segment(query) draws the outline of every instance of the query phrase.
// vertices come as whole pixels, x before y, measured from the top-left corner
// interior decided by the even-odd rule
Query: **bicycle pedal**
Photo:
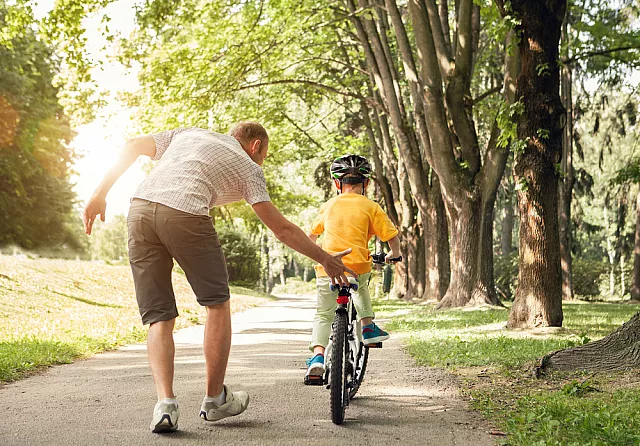
[[[309,375],[304,377],[304,384],[307,385],[318,386],[322,386],[324,383],[323,376],[311,376]]]
[[[378,343],[366,345],[367,348],[382,348],[382,342],[378,342]]]

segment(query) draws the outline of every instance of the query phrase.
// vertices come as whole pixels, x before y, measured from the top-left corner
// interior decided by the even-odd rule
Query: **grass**
[[[490,308],[453,310],[436,312],[432,305],[423,305],[391,300],[376,300],[374,306],[377,317],[391,318],[385,327],[393,332],[406,334],[406,349],[418,364],[446,368],[459,375],[463,385],[463,393],[470,398],[472,407],[480,411],[496,426],[508,434],[505,445],[640,445],[640,377],[633,373],[586,375],[579,373],[556,373],[541,380],[533,378],[531,371],[537,360],[551,351],[585,343],[603,337],[617,328],[640,309],[640,305],[572,302],[564,305],[564,330],[559,332],[511,331],[505,329],[509,309]]]
[[[136,303],[132,277],[128,266],[111,266],[96,262],[68,260],[30,259],[25,256],[10,256],[0,255],[0,382],[15,380],[48,366],[65,363],[128,343],[143,341],[146,337],[146,330],[141,323]],[[207,311],[198,304],[184,276],[176,272],[173,277],[174,289],[180,315],[176,322],[176,329],[204,322]],[[232,312],[241,311],[264,302],[270,297],[264,293],[240,287],[231,286],[232,297],[231,302]]]

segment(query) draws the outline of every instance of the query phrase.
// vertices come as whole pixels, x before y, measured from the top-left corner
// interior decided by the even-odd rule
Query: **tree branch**
[[[452,52],[451,45],[451,34],[449,22],[449,7],[448,0],[439,0],[439,14],[445,42],[446,47],[449,54]]]
[[[502,85],[499,85],[483,93],[476,98],[472,99],[472,104],[474,105],[480,102],[486,98],[492,95],[501,91],[503,87]]]
[[[615,52],[632,50],[636,49],[640,49],[640,45],[631,45],[627,46],[612,48],[605,50],[593,51],[584,53],[574,56],[571,58],[564,58],[560,61],[565,64],[571,64],[576,62],[580,60],[587,59],[596,56],[601,56],[610,54]]]
[[[292,119],[284,112],[281,112],[282,116],[289,122],[299,131],[305,136],[316,146],[323,152],[325,151],[322,145],[317,142],[308,132],[303,129]]]
[[[458,19],[459,27],[457,36],[457,40],[455,62],[455,68],[456,72],[462,74],[466,79],[470,79],[471,75],[472,49],[472,32],[473,0],[461,0],[458,13]]]
[[[270,81],[260,82],[249,84],[241,85],[233,89],[233,91],[239,91],[266,86],[284,84],[299,84],[312,86],[320,89],[329,91],[335,94],[358,99],[363,100],[369,105],[385,112],[385,107],[372,99],[361,95],[340,90],[334,87],[324,84],[320,82],[303,79],[281,79]]]
[[[443,78],[446,78],[451,69],[452,56],[446,43],[442,23],[435,0],[427,0],[423,2],[428,14],[432,34],[437,55],[439,65]]]

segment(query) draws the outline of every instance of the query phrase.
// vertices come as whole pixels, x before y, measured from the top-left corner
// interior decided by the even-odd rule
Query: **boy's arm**
[[[396,258],[400,257],[401,253],[400,252],[400,242],[398,237],[397,235],[388,241],[389,246],[391,250],[386,256],[385,261],[390,264],[390,260]]]
[[[315,243],[316,243],[317,240],[319,236],[317,234],[309,233],[308,236],[311,241]]]
[[[101,221],[105,222],[106,202],[106,196],[112,186],[120,177],[135,161],[141,155],[145,155],[150,157],[154,157],[156,153],[156,146],[152,136],[143,136],[126,141],[124,146],[119,156],[115,165],[108,170],[103,179],[88,202],[83,213],[83,220],[86,234],[90,235],[95,218],[100,215]]]

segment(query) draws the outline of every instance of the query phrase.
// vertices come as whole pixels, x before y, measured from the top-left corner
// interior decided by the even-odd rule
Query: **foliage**
[[[511,300],[515,292],[517,286],[518,272],[518,252],[514,252],[508,255],[494,256],[494,278],[497,290],[503,299]]]
[[[235,284],[242,284],[251,287],[255,287],[260,278],[260,265],[259,246],[250,239],[245,233],[223,226],[217,228],[218,236],[223,248],[229,277],[229,282]]]
[[[28,28],[20,34],[12,37],[10,47],[0,45],[0,210],[0,245],[15,244],[25,248],[62,245],[76,250],[83,246],[74,227],[77,222],[74,211],[75,194],[69,181],[70,167],[76,156],[68,147],[72,134],[69,124],[58,101],[58,90],[53,83],[57,67],[50,48],[39,41],[35,33]],[[0,3],[0,27],[4,27],[7,13],[4,3]]]
[[[94,225],[94,231],[91,241],[91,250],[92,258],[112,262],[110,261],[122,262],[128,260],[127,235],[128,231],[126,217],[122,214],[114,216],[112,220],[105,224],[98,222]]]
[[[577,297],[583,296],[587,297],[591,297],[600,295],[603,282],[606,278],[608,267],[607,263],[601,261],[581,258],[577,258],[572,262],[573,272],[573,276],[574,292]]]

